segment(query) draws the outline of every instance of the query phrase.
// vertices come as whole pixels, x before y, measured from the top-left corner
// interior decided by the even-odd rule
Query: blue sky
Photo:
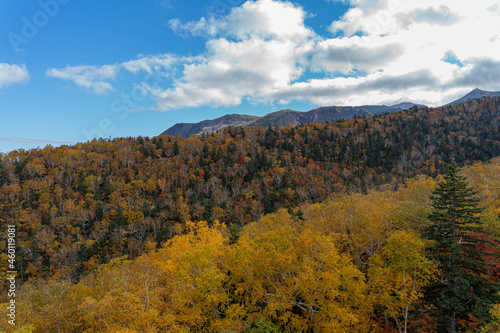
[[[232,113],[260,115],[285,108],[305,111],[323,105],[389,104],[410,101],[434,106],[441,105],[477,87],[487,90],[500,90],[500,5],[494,0],[472,2],[436,0],[408,1],[378,0],[327,1],[219,0],[200,1],[154,0],[51,0],[29,1],[0,0],[0,154],[15,149],[86,141],[94,137],[154,136],[178,122],[195,122]]]

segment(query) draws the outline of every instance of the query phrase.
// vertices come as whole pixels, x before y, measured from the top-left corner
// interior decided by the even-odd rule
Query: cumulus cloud
[[[437,92],[441,95],[441,99],[431,98],[426,103],[445,103],[459,88],[463,92],[476,87],[485,89],[500,90],[500,82],[497,75],[500,58],[499,54],[500,46],[494,36],[499,32],[490,28],[497,26],[498,16],[494,11],[497,1],[483,1],[475,3],[442,0],[438,1],[370,1],[358,0],[355,5],[339,20],[332,23],[331,30],[349,37],[343,38],[352,41],[351,46],[357,45],[356,39],[361,39],[372,50],[385,44],[389,48],[393,45],[402,45],[405,52],[385,63],[382,69],[385,76],[398,76],[426,69],[435,77],[434,84],[409,91],[404,89],[394,89],[394,96],[422,96],[426,89],[430,96]],[[363,36],[359,37],[353,34],[361,30]]]
[[[219,39],[209,42],[207,46],[210,55],[203,62],[186,65],[182,76],[172,89],[166,90],[160,97],[158,101],[159,108],[166,110],[189,106],[209,105],[214,106],[225,106],[238,105],[244,97],[249,96],[258,99],[262,92],[269,90],[281,89],[289,85],[291,81],[299,78],[303,71],[297,64],[297,53],[304,53],[296,44],[290,41],[266,40],[258,38],[252,38],[242,41],[234,42],[223,39]]]
[[[169,20],[169,27],[183,37],[200,36],[206,38],[205,52],[193,57],[171,55],[141,56],[125,63],[105,66],[80,66],[49,70],[48,75],[69,80],[96,93],[105,93],[113,89],[110,83],[120,71],[168,76],[169,80],[152,87],[141,81],[135,86],[156,99],[158,110],[166,110],[204,106],[235,106],[245,101],[284,104],[294,100],[308,101],[320,105],[353,105],[400,102],[406,100],[429,105],[441,105],[460,94],[477,87],[489,90],[500,90],[500,31],[492,28],[498,26],[499,12],[498,0],[483,0],[476,2],[449,0],[350,0],[350,9],[341,18],[333,18],[329,30],[332,35],[320,35],[305,24],[305,19],[310,16],[304,8],[290,2],[274,0],[248,1],[221,17],[213,16],[183,23],[178,19]]]
[[[46,74],[49,77],[58,78],[72,81],[79,86],[83,87],[96,94],[105,94],[114,90],[111,84],[105,80],[113,79],[117,76],[118,69],[116,65],[91,66],[82,65],[80,66],[68,66],[63,69],[49,69]]]
[[[373,43],[369,46],[362,42],[363,38],[355,37],[351,40],[347,39],[331,39],[319,42],[313,50],[312,55],[311,68],[314,70],[323,70],[331,72],[339,71],[345,73],[354,70],[358,70],[371,71],[379,69],[383,65],[400,56],[403,52],[403,47],[401,44],[375,45]]]
[[[422,70],[420,71],[393,76],[386,76],[381,72],[377,72],[360,78],[348,77],[340,77],[329,79],[313,79],[306,82],[297,82],[279,91],[272,92],[266,97],[269,99],[297,99],[312,102],[319,105],[337,105],[341,104],[348,105],[375,104],[390,104],[399,100],[394,98],[394,92],[396,91],[405,95],[410,95],[414,90],[422,88],[429,89],[436,87],[437,79],[429,70]],[[342,103],[332,103],[332,101],[342,101]],[[419,97],[419,100],[414,102],[422,102]]]
[[[459,15],[451,11],[447,6],[442,5],[437,8],[433,7],[415,9],[409,13],[403,16],[401,20],[404,25],[408,25],[412,23],[424,23],[447,26],[448,25],[452,25],[459,21]]]
[[[17,84],[26,84],[30,80],[30,76],[28,71],[25,65],[13,65],[5,63],[0,63],[0,88],[10,85]]]
[[[197,21],[193,21],[183,24],[177,19],[173,19],[169,21],[170,28],[175,32],[183,36],[191,35],[198,36],[211,36],[224,35],[237,37],[242,39],[255,37],[266,38],[285,39],[296,38],[301,39],[313,35],[313,32],[304,25],[305,11],[299,7],[295,7],[292,3],[269,0],[259,0],[254,2],[250,1],[246,2],[240,7],[234,7],[227,16],[221,18],[209,17],[208,19],[204,17]]]
[[[470,59],[466,69],[462,71],[457,71],[456,79],[450,82],[450,86],[457,87],[469,86],[470,87],[481,87],[487,90],[494,90],[498,89],[498,85],[500,78],[500,60],[488,58],[474,58]]]
[[[343,17],[332,22],[330,29],[338,37],[322,37],[304,24],[305,10],[286,2],[259,0],[234,9],[224,18],[205,18],[183,24],[179,21],[170,21],[174,30],[186,36],[190,34],[208,37],[206,61],[201,64],[190,64],[176,83],[159,96],[160,109],[170,109],[206,105],[236,105],[246,98],[255,101],[275,102],[294,100],[304,100],[319,104],[347,104],[376,103],[415,98],[427,104],[443,103],[461,88],[465,91],[476,86],[486,88],[485,81],[490,89],[500,89],[500,85],[492,79],[496,71],[491,71],[487,80],[484,65],[499,66],[491,61],[484,63],[478,60],[498,55],[499,45],[494,43],[495,33],[491,28],[497,22],[495,0],[473,5],[451,0],[394,1],[390,0],[351,0],[351,7]],[[430,91],[428,100],[423,100],[424,91]],[[273,26],[272,22],[279,22],[280,27]],[[331,78],[332,75],[352,77]],[[304,76],[307,71],[314,79]],[[206,78],[213,78],[208,86]],[[451,61],[450,54],[458,61]],[[225,40],[232,37],[233,41]]]
[[[143,72],[150,75],[156,75],[157,81],[161,81],[160,77],[167,77],[171,74],[169,70],[180,62],[193,61],[194,57],[180,57],[169,54],[162,55],[140,56],[139,58],[118,64],[97,66],[91,65],[67,66],[61,69],[51,68],[47,70],[47,77],[57,78],[71,81],[77,85],[95,94],[106,94],[115,90],[109,81],[114,80],[120,72],[127,71],[136,74]],[[147,91],[151,92],[155,90],[145,84],[147,83],[141,83]]]

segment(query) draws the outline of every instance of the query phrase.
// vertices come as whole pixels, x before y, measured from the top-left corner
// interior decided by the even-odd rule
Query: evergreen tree
[[[484,209],[478,207],[479,199],[475,196],[477,192],[467,185],[466,178],[457,174],[458,170],[457,166],[453,163],[447,167],[443,182],[439,182],[431,197],[433,209],[429,217],[432,222],[425,235],[432,243],[428,250],[430,256],[438,265],[440,276],[438,281],[429,288],[427,295],[428,301],[436,306],[440,318],[444,321],[441,326],[441,331],[455,332],[458,319],[469,320],[469,314],[481,319],[486,319],[492,304],[498,301],[499,285],[491,282],[485,278],[486,271],[489,265],[483,258],[491,254],[478,251],[479,246],[486,241],[474,236],[480,233],[485,233],[481,225],[480,214]]]
[[[179,154],[179,146],[177,141],[178,140],[174,141],[173,150],[173,154],[174,156]]]

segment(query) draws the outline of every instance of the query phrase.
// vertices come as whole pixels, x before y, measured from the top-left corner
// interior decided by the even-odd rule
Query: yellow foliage
[[[396,205],[394,193],[390,191],[378,192],[373,191],[366,195],[360,194],[342,195],[336,196],[321,204],[312,205],[303,209],[306,220],[304,224],[305,228],[313,230],[325,235],[338,235],[336,242],[337,247],[341,252],[345,251],[350,253],[355,264],[365,272],[369,257],[380,251],[384,244],[388,233],[395,228],[393,221],[389,218],[389,214]]]
[[[389,318],[393,318],[399,330],[407,331],[408,319],[409,312],[418,299],[423,298],[423,288],[436,279],[437,269],[436,265],[427,258],[425,253],[426,243],[416,232],[400,230],[393,233],[389,237],[386,245],[381,254],[376,254],[370,259],[372,266],[369,270],[371,297],[374,304],[382,306],[385,310]]]
[[[481,329],[481,333],[495,333],[500,332],[500,304],[497,304],[490,310],[490,314],[492,318],[491,322]]]
[[[230,259],[231,280],[236,289],[236,296],[240,304],[238,316],[244,316],[251,322],[257,322],[260,318],[265,317],[286,328],[287,332],[311,331],[318,332],[365,332],[368,328],[366,314],[370,311],[364,305],[366,287],[362,273],[351,262],[348,256],[340,254],[335,247],[335,240],[333,236],[323,235],[316,231],[301,228],[284,209],[274,214],[266,216],[257,223],[253,223],[246,227],[239,241],[229,254]]]
[[[426,224],[430,207],[429,196],[436,183],[429,177],[419,176],[397,191],[371,191],[367,194],[338,194],[321,203],[304,206],[291,215],[285,209],[265,216],[257,222],[246,225],[237,239],[235,232],[230,236],[226,226],[214,218],[230,218],[230,214],[216,205],[210,214],[213,222],[188,222],[190,214],[203,215],[199,208],[191,212],[183,196],[172,202],[172,208],[185,222],[171,227],[177,234],[157,251],[153,238],[139,245],[146,250],[144,255],[132,261],[120,257],[101,267],[97,256],[87,261],[88,274],[77,283],[56,281],[57,277],[69,281],[69,270],[59,267],[53,280],[46,281],[34,279],[22,286],[19,292],[19,307],[26,310],[18,323],[26,329],[33,326],[33,332],[201,332],[246,332],[263,322],[270,323],[284,332],[371,332],[375,330],[373,318],[380,313],[373,310],[380,309],[401,329],[408,323],[408,315],[422,295],[422,289],[435,278],[435,265],[425,258],[425,243],[418,234]],[[491,230],[496,230],[496,236],[500,238],[500,223],[497,212],[500,205],[499,186],[500,164],[495,162],[464,168],[464,172],[480,191],[480,197],[487,210],[484,219]],[[67,244],[40,226],[36,241],[41,250],[50,252]],[[137,224],[149,222],[143,213],[123,199],[123,218]],[[129,186],[128,191],[140,190],[146,186],[148,192],[157,182]],[[500,320],[500,305],[491,312],[494,319],[492,331]],[[34,276],[42,272],[42,266],[30,265],[26,271]],[[242,192],[247,200],[257,197],[250,189]],[[95,245],[93,240],[81,240],[88,247]],[[109,219],[118,212],[108,211]],[[127,230],[122,229],[123,236],[130,235]],[[107,216],[101,223],[110,223]],[[109,239],[109,246],[118,246]],[[6,258],[3,254],[0,259],[5,264]]]

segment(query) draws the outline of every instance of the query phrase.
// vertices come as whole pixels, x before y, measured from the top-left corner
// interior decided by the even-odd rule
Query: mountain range
[[[304,112],[286,109],[270,113],[262,117],[256,116],[236,114],[231,114],[210,120],[206,120],[196,123],[178,123],[164,131],[161,135],[165,135],[187,137],[191,135],[210,134],[229,126],[240,126],[244,127],[263,126],[293,126],[315,122],[328,122],[340,119],[347,119],[357,116],[366,116],[392,112],[402,111],[414,107],[421,107],[425,105],[408,102],[403,102],[392,106],[380,105],[346,106],[327,106],[321,107]],[[452,105],[463,102],[469,99],[500,96],[500,92],[493,92],[481,90],[476,88],[464,96],[443,106]]]

